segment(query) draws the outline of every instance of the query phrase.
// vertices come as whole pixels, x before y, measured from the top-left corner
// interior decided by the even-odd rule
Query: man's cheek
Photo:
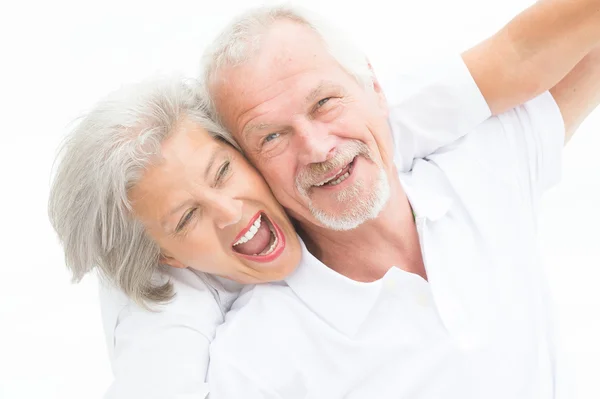
[[[269,172],[269,176],[268,180],[270,185],[276,190],[280,192],[286,192],[290,193],[293,192],[295,185],[295,178],[292,170],[284,167],[278,166],[280,167],[275,167]]]

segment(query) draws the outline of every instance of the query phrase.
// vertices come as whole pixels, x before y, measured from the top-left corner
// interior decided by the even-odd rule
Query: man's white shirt
[[[282,283],[259,285],[242,293],[228,314],[211,347],[211,362],[208,379],[212,398],[368,398],[455,399],[557,398],[562,380],[557,367],[558,352],[546,279],[536,251],[537,218],[541,194],[559,180],[565,127],[559,109],[549,92],[527,103],[500,116],[488,118],[464,136],[423,159],[414,159],[410,171],[399,173],[399,178],[414,210],[428,281],[393,265],[381,280],[370,283],[355,282],[329,269],[305,249],[298,269]],[[403,165],[402,130],[397,130],[396,163]],[[484,109],[482,104],[473,104],[474,109]]]
[[[203,398],[207,391],[205,382],[209,346],[231,303],[241,287],[231,282],[212,278],[189,270],[168,270],[160,278],[168,278],[174,283],[176,298],[171,302],[158,308],[161,312],[150,312],[140,308],[111,286],[102,286],[100,297],[108,348],[115,379],[105,398],[111,399],[136,397],[153,398]],[[444,60],[420,75],[396,75],[391,82],[384,83],[391,110],[390,122],[394,130],[396,164],[401,174],[401,180],[417,213],[420,233],[423,240],[423,228],[430,230],[430,219],[456,217],[450,210],[460,202],[452,198],[433,200],[440,193],[436,186],[426,187],[428,179],[415,186],[413,179],[427,177],[437,184],[437,179],[422,171],[431,169],[435,159],[450,159],[443,153],[457,151],[447,146],[471,131],[490,116],[488,108],[461,58],[457,56]],[[226,360],[244,340],[231,344],[232,351],[222,352],[228,337],[234,333],[241,320],[239,315],[252,311],[252,307],[239,313],[239,307],[249,299],[247,292],[236,305],[235,312],[222,331],[224,337],[217,342],[211,372],[216,389],[212,396],[216,398],[224,384],[239,388],[238,393],[253,386],[255,390],[263,382],[251,378],[254,369],[232,377],[232,365]],[[426,259],[430,283],[416,279],[411,286],[421,303],[438,306],[432,299],[440,295],[437,290],[450,290],[457,276],[451,275],[446,285],[437,283],[443,274],[433,272],[430,259]],[[539,166],[546,141],[535,141],[515,152],[512,157],[522,154],[522,162],[534,162]],[[454,331],[471,331],[457,327],[467,322],[467,314],[447,310],[443,326]],[[551,108],[552,115],[547,123],[553,130],[547,136],[560,135],[562,124],[555,108]],[[399,271],[391,269],[384,279],[370,286],[404,284],[406,279],[416,278],[402,273],[400,282],[383,283]],[[510,113],[491,120],[505,121],[525,130],[524,124],[514,122],[519,113],[527,114],[524,108],[511,117]],[[338,286],[325,278],[323,291],[335,295]],[[555,168],[548,176],[557,175],[560,164],[557,159],[550,159]],[[474,150],[475,144],[461,145],[465,154]],[[424,247],[431,248],[429,233],[425,233]],[[427,162],[414,160],[436,152]],[[531,213],[528,217],[533,220],[537,204],[532,203]],[[427,318],[432,308],[423,307],[423,318]],[[342,307],[353,315],[362,305],[357,308]],[[474,205],[486,208],[495,204],[482,202]],[[507,172],[501,179],[516,183]],[[304,263],[298,271],[299,275],[308,267]],[[511,169],[507,157],[503,169]],[[283,283],[272,288],[284,287],[290,292],[290,288]],[[244,359],[246,349],[242,349],[239,359]],[[219,378],[219,363],[225,368]],[[254,364],[260,368],[260,355]],[[454,231],[448,238],[458,238]],[[259,324],[248,330],[261,329]],[[532,140],[527,134],[521,140]],[[485,159],[485,150],[478,154]],[[306,252],[303,259],[311,259]],[[528,270],[538,266],[530,264]],[[450,187],[458,182],[448,182]],[[268,311],[279,312],[274,307]],[[468,138],[469,143],[478,142]],[[287,387],[294,390],[293,384]]]

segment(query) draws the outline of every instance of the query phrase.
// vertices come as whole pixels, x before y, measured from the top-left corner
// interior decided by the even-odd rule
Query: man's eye
[[[267,143],[274,140],[280,136],[280,133],[271,133],[264,138],[263,143]]]
[[[317,104],[318,109],[320,107],[321,107],[327,103],[331,98],[332,97],[328,97],[328,98],[321,99]]]

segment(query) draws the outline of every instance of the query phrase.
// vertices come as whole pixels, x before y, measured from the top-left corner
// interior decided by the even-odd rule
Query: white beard
[[[308,205],[311,213],[324,227],[338,231],[344,231],[351,230],[359,226],[365,222],[376,218],[384,208],[390,197],[390,186],[385,171],[381,168],[373,190],[365,197],[359,198],[361,191],[362,185],[356,184],[337,194],[337,198],[338,202],[342,203],[350,201],[354,201],[351,208],[346,209],[342,215],[335,215],[319,209],[310,200]]]

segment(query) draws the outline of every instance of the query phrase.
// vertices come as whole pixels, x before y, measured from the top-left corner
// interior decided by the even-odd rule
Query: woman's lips
[[[248,227],[238,234],[236,240],[232,246],[234,251],[241,257],[257,262],[270,262],[280,256],[285,247],[285,237],[280,227],[269,218],[263,211],[257,213],[251,220]]]
[[[258,255],[266,250],[272,238],[272,234],[266,220],[263,220],[261,213],[249,227],[242,231],[243,234],[237,236],[241,237],[233,244],[234,250],[240,254],[249,255]]]

